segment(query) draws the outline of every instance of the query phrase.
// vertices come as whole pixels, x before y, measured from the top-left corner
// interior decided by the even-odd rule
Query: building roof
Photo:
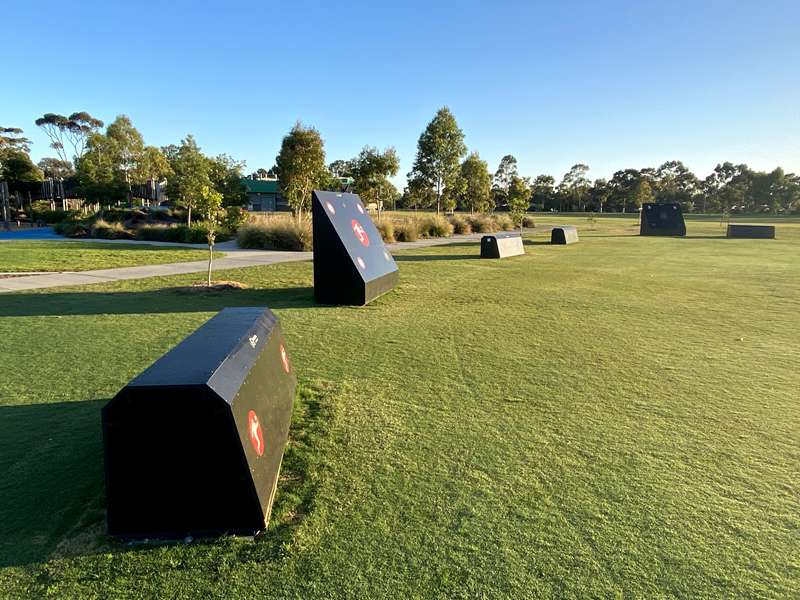
[[[278,180],[255,180],[243,177],[242,182],[246,188],[247,193],[263,193],[278,194]]]

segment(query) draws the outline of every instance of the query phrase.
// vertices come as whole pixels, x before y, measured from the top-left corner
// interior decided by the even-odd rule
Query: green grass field
[[[580,228],[582,243],[567,247],[549,246],[541,236],[528,239],[527,256],[500,261],[478,260],[476,243],[412,250],[398,255],[402,276],[399,288],[365,308],[314,306],[310,262],[219,272],[217,276],[249,283],[252,288],[206,295],[180,293],[192,275],[0,296],[0,596],[85,598],[694,597],[795,597],[800,585],[800,260],[800,221],[780,220],[777,240],[727,240],[718,222],[690,220],[686,239],[639,238],[634,219],[600,219],[591,228],[585,219],[546,216],[541,222],[572,222]],[[121,386],[223,306],[269,305],[280,316],[301,385],[290,443],[269,532],[256,542],[233,539],[155,546],[121,546],[105,538],[99,409]]]
[[[206,250],[177,247],[167,247],[151,245],[83,242],[65,242],[49,241],[0,241],[0,272],[67,271],[77,271],[192,261],[206,259],[208,254]]]

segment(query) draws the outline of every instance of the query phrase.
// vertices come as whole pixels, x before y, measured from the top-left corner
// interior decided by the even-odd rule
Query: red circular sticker
[[[359,257],[356,258],[358,259],[356,259],[359,266],[362,270],[365,270],[366,268],[366,264],[363,258]]]
[[[253,410],[250,410],[248,414],[248,433],[251,444],[258,456],[262,456],[265,448],[261,426],[258,418],[256,414]]]
[[[335,215],[335,211],[336,212],[334,207],[330,202],[326,201],[325,204],[327,209],[331,214]]]
[[[283,344],[280,344],[279,348],[280,354],[281,359],[284,371],[288,374],[290,371],[290,366],[288,357],[287,353]]]
[[[356,237],[364,247],[369,247],[369,239],[365,229],[357,220],[353,219],[351,223],[352,228],[354,233]]]

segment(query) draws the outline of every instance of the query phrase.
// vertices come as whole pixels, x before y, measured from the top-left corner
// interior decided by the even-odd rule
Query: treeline
[[[31,142],[20,128],[0,127],[0,181],[6,181],[11,193],[22,191],[45,178],[61,179],[73,193],[88,203],[106,206],[130,202],[134,188],[148,182],[164,183],[167,195],[177,204],[187,209],[191,225],[191,211],[202,198],[204,188],[212,189],[221,194],[225,206],[242,206],[246,201],[246,191],[241,181],[245,163],[234,159],[227,155],[207,156],[200,149],[193,137],[189,135],[178,143],[159,148],[144,143],[143,137],[127,116],[120,115],[104,129],[104,122],[85,112],[77,112],[67,116],[48,112],[34,122],[48,135],[56,156],[44,158],[34,165],[29,155]]]
[[[395,208],[435,208],[437,212],[456,210],[483,213],[507,209],[517,222],[527,210],[554,211],[634,212],[645,202],[679,202],[686,212],[800,212],[800,177],[777,168],[770,172],[754,171],[744,164],[721,163],[702,180],[679,161],[669,161],[657,167],[619,170],[609,179],[590,179],[588,165],[576,164],[558,180],[547,173],[530,178],[519,173],[516,157],[505,155],[493,173],[477,152],[468,152],[464,135],[448,107],[439,110],[418,138],[417,151],[402,193],[390,182],[401,166],[395,149],[366,146],[356,157],[327,162],[321,133],[298,122],[283,139],[273,167],[258,169],[253,176],[278,178],[280,192],[300,219],[309,209],[312,189],[350,189],[360,194],[365,202]],[[214,188],[229,207],[247,202],[241,179],[246,164],[223,154],[212,158],[203,154],[191,134],[175,146],[149,147],[127,117],[119,116],[103,130],[104,123],[83,111],[66,116],[47,113],[34,122],[47,134],[57,156],[44,158],[35,166],[29,158],[30,142],[19,128],[0,128],[0,180],[6,181],[11,189],[49,177],[74,180],[81,196],[91,203],[110,204],[130,200],[132,186],[151,181],[164,181],[169,199],[191,211],[204,188]]]

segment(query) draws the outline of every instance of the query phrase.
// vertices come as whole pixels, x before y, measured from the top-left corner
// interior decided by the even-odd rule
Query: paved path
[[[45,288],[80,285],[152,277],[177,275],[190,273],[205,272],[207,268],[207,260],[166,264],[140,266],[77,272],[65,272],[0,279],[0,293]],[[235,240],[216,245],[217,251],[226,253],[224,257],[214,261],[214,270],[257,266],[288,262],[311,260],[312,252],[266,251],[237,249]],[[481,234],[471,234],[454,236],[450,238],[424,239],[413,242],[400,242],[387,245],[390,251],[394,251],[450,244],[460,242],[472,242],[480,240]],[[206,249],[206,245],[137,242],[142,244],[184,246]],[[114,242],[130,244],[129,240],[119,240]],[[107,242],[110,240],[95,240],[99,242]],[[89,241],[87,238],[78,241]]]

